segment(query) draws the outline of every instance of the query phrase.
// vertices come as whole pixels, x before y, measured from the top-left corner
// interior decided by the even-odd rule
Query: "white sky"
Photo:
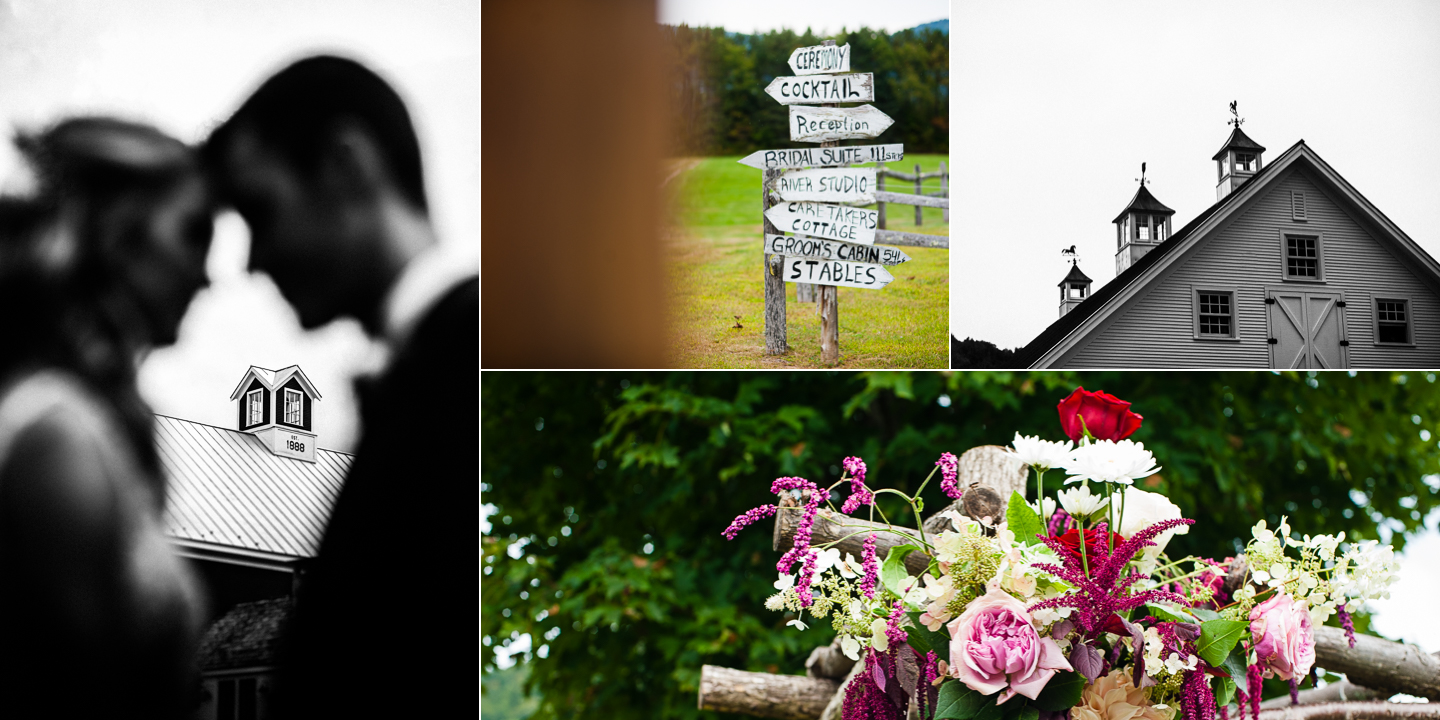
[[[75,113],[113,114],[153,123],[187,142],[199,141],[271,73],[311,52],[338,52],[365,62],[395,84],[408,105],[420,135],[433,220],[444,243],[463,254],[478,257],[479,213],[479,7],[475,0],[428,0],[424,3],[372,0],[125,0],[0,0],[0,136],[8,137],[16,127],[33,128]],[[238,218],[230,214],[219,223],[209,264],[212,285],[193,302],[176,346],[153,353],[141,367],[141,391],[159,413],[232,428],[237,414],[228,396],[249,364],[275,368],[299,363],[324,396],[314,417],[320,447],[349,450],[355,439],[356,417],[349,379],[375,357],[358,325],[350,321],[305,334],[269,279],[244,273],[249,237]],[[0,140],[0,184],[14,173],[18,160],[8,140]]]
[[[658,19],[661,23],[674,25],[683,23],[693,26],[722,26],[728,31],[750,33],[787,28],[802,33],[807,27],[819,34],[823,34],[864,27],[892,32],[947,18],[949,14],[948,0],[736,0],[659,0]]]
[[[1302,139],[1429,253],[1440,256],[1440,3],[1418,0],[1371,3],[1337,2],[978,2],[955,0],[952,34],[951,152],[955,162],[950,326],[956,337],[986,339],[1004,348],[1022,347],[1058,317],[1058,284],[1069,267],[1058,255],[1062,247],[1079,246],[1082,270],[1100,287],[1114,277],[1115,217],[1134,195],[1142,161],[1148,163],[1151,193],[1174,210],[1173,229],[1178,229],[1216,201],[1213,156],[1228,136],[1229,102],[1237,99],[1247,135],[1267,148],[1266,162]]]

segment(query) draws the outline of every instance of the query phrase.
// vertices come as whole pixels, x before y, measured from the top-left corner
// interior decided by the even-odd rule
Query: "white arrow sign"
[[[864,289],[882,289],[895,278],[883,266],[869,263],[819,259],[802,257],[786,257],[783,279],[787,282],[794,282],[853,287]]]
[[[783,171],[775,183],[774,188],[782,201],[850,202],[864,204],[876,202],[874,193],[876,169],[868,168],[818,168]]]
[[[893,119],[871,105],[865,105],[855,108],[829,108],[794,106],[789,107],[791,141],[825,142],[849,139],[874,138],[893,124]]]
[[[874,98],[872,72],[844,75],[815,75],[795,77],[784,76],[775,78],[764,90],[781,104],[818,103],[848,103],[871,102]]]
[[[788,61],[789,66],[796,75],[811,75],[836,72],[848,72],[850,68],[851,49],[848,43],[842,46],[826,45],[803,47],[794,50]]]
[[[755,151],[737,162],[760,169],[799,168],[808,167],[849,165],[876,162],[895,162],[903,159],[903,144],[886,144],[882,145],[866,145]]]
[[[898,265],[912,259],[898,248],[872,245],[859,245],[812,237],[765,234],[764,253],[791,256],[803,256],[828,260],[838,260],[873,263],[888,266]]]
[[[789,202],[773,206],[763,213],[780,231],[816,236],[866,245],[873,244],[878,223],[878,211],[845,206],[807,202]]]

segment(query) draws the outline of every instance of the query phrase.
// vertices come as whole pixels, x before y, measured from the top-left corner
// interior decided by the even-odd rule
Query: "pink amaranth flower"
[[[861,593],[868,599],[874,599],[878,581],[879,565],[876,548],[877,536],[872,531],[864,542],[862,552],[862,561],[864,574],[860,584]]]
[[[842,513],[851,514],[861,506],[874,504],[874,493],[865,486],[866,465],[860,457],[846,457],[842,464],[850,477],[852,490],[851,494],[842,507]]]
[[[842,720],[903,720],[905,713],[893,703],[887,693],[874,679],[878,676],[882,678],[894,675],[894,661],[888,653],[878,653],[871,649],[866,651],[865,668],[847,685],[845,698],[842,704]]]
[[[1072,523],[1070,515],[1062,508],[1057,508],[1051,516],[1047,530],[1047,534],[1053,536],[1058,536],[1069,530]]]
[[[802,567],[795,589],[803,607],[808,607],[813,599],[809,588],[814,576],[818,552],[811,548],[810,544],[815,518],[818,513],[820,504],[825,496],[813,482],[797,477],[783,477],[775,480],[772,484],[772,493],[779,495],[784,492],[792,490],[809,491],[801,520],[795,532],[792,548],[785,553],[777,564],[777,569],[780,573],[789,574],[795,562],[802,561]]]
[[[936,463],[940,468],[942,475],[941,489],[952,499],[959,499],[963,494],[963,489],[959,488],[957,483],[958,473],[958,460],[952,453],[944,452]]]
[[[1336,605],[1337,615],[1347,636],[1349,647],[1353,649],[1356,644],[1356,640],[1353,623],[1351,616],[1347,610],[1344,603]]]
[[[766,504],[752,509],[737,517],[722,533],[728,540],[733,540],[738,534],[740,530],[762,519],[773,516],[779,507]]]
[[[888,618],[887,626],[885,631],[887,639],[891,647],[898,647],[907,641],[907,635],[905,631],[899,627],[899,623],[903,615],[903,603],[898,600],[893,603],[892,610]]]
[[[1206,671],[1209,667],[1203,659],[1197,659],[1197,667],[1193,670],[1184,671],[1181,689],[1181,706],[1185,720],[1213,720],[1216,713],[1216,705],[1214,696],[1210,688]]]
[[[1077,611],[1070,618],[1088,639],[1097,637],[1117,614],[1132,610],[1150,602],[1162,600],[1184,605],[1188,603],[1184,597],[1168,591],[1152,590],[1131,594],[1128,588],[1147,577],[1137,572],[1120,577],[1125,565],[1143,548],[1154,545],[1153,538],[1171,528],[1193,524],[1194,520],[1181,518],[1163,521],[1150,525],[1116,547],[1112,554],[1094,553],[1088,559],[1090,574],[1086,575],[1081,558],[1070,554],[1059,540],[1053,537],[1041,537],[1042,541],[1060,556],[1063,566],[1039,563],[1033,566],[1074,585],[1075,592],[1029,606],[1031,611],[1050,608],[1071,607]]]

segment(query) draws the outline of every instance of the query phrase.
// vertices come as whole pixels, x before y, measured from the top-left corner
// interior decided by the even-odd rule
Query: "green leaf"
[[[889,590],[897,596],[904,596],[899,585],[908,575],[904,562],[905,558],[911,553],[920,550],[917,546],[909,544],[892,547],[889,551],[881,569],[881,580],[885,588]]]
[[[1236,685],[1235,681],[1231,678],[1218,678],[1220,682],[1215,685],[1212,689],[1216,699],[1217,707],[1224,707],[1229,704],[1235,695]]]
[[[951,679],[944,682],[940,687],[934,720],[972,720],[975,716],[985,697],[956,680]]]
[[[1246,666],[1246,657],[1244,649],[1241,645],[1237,643],[1225,660],[1224,664],[1219,667],[1229,673],[1231,678],[1245,678],[1247,669]]]
[[[921,655],[929,651],[933,651],[933,647],[929,644],[929,640],[920,632],[923,628],[908,627],[903,629],[907,635],[907,643]]]
[[[1225,620],[1207,620],[1201,624],[1201,636],[1196,642],[1196,653],[1213,667],[1221,667],[1225,662],[1227,657],[1248,628],[1248,622]]]
[[[915,500],[915,510],[918,512],[923,512],[924,508],[924,503],[922,498],[916,497]]]
[[[999,720],[1003,716],[1004,708],[996,704],[995,701],[999,694],[998,692],[994,694],[982,697],[978,710],[974,713],[974,720]]]
[[[1208,621],[1220,619],[1219,613],[1213,610],[1206,608],[1192,608],[1190,612],[1202,621]]]
[[[949,660],[949,638],[948,633],[931,631],[919,621],[920,612],[909,612],[908,614],[913,627],[905,628],[912,638],[919,636],[925,646],[912,641],[911,645],[922,653],[926,651],[934,651],[939,659]]]
[[[1059,712],[1070,708],[1078,703],[1085,684],[1085,678],[1076,672],[1060,672],[1053,676],[1033,702],[1034,707],[1047,712]]]
[[[1007,511],[1007,525],[1009,530],[1013,532],[1017,541],[1025,545],[1033,545],[1040,542],[1036,536],[1044,532],[1044,528],[1038,514],[1028,504],[1018,492],[1012,492]]]
[[[1025,710],[1030,709],[1027,703],[1027,698],[1019,695],[1018,699],[1014,698],[1004,704],[1004,720],[1020,720],[1021,715]]]
[[[1160,621],[1183,622],[1195,624],[1199,624],[1201,621],[1187,611],[1176,608],[1154,604],[1147,604],[1146,609],[1150,614],[1155,616]]]
[[[1038,720],[1039,714],[1039,710],[1031,705],[1026,704],[1020,713],[1018,720]]]

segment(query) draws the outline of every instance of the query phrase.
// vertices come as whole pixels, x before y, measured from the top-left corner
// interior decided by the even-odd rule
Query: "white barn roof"
[[[167,503],[162,523],[166,534],[188,554],[247,559],[264,567],[314,557],[342,484],[353,462],[353,455],[317,448],[314,463],[278,456],[266,448],[259,439],[251,434],[156,414],[156,441],[162,467],[167,479]]]

